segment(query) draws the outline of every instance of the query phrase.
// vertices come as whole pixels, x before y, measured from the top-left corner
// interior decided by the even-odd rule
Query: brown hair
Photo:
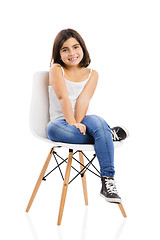
[[[60,54],[60,50],[64,42],[68,40],[68,39],[72,37],[76,39],[78,41],[82,48],[84,56],[83,57],[83,58],[79,64],[80,67],[86,67],[90,64],[91,60],[87,49],[84,41],[78,32],[72,29],[68,29],[61,30],[57,35],[54,41],[52,52],[52,55],[50,65],[50,67],[52,63],[57,63],[63,66],[65,65],[61,59]]]

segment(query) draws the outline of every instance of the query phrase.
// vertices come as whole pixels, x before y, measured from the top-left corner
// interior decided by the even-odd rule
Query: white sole
[[[104,198],[107,202],[114,203],[118,203],[118,204],[122,203],[122,200],[120,199],[111,198],[107,198],[103,195],[100,193],[100,196]]]

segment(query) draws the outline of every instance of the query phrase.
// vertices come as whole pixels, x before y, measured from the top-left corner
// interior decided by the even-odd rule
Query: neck
[[[80,69],[81,67],[80,68],[77,64],[76,66],[64,66],[66,70],[71,71],[69,72],[74,72]]]

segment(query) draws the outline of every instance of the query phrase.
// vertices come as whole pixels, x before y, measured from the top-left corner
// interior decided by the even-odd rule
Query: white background
[[[53,1],[49,0],[7,1],[0,2],[0,29],[1,33],[0,42],[0,97],[1,125],[0,134],[1,138],[0,181],[0,237],[5,240],[12,239],[36,240],[47,239],[65,240],[80,239],[124,239],[160,239],[159,226],[160,209],[159,204],[159,185],[160,181],[159,174],[159,164],[160,158],[159,149],[160,127],[159,103],[160,57],[160,1],[137,0],[131,1],[123,0],[115,1],[74,1],[70,0]],[[49,177],[47,182],[42,184],[29,214],[24,213],[26,206],[43,164],[51,146],[36,139],[31,135],[29,127],[29,109],[30,105],[33,73],[37,71],[48,71],[51,55],[53,41],[57,33],[67,27],[76,29],[84,38],[92,60],[90,67],[99,71],[99,83],[92,103],[95,113],[102,116],[111,126],[123,125],[129,129],[130,135],[121,148],[115,149],[115,164],[117,187],[128,216],[125,222],[117,206],[108,203],[99,197],[100,185],[100,180],[88,173],[87,177],[88,183],[89,207],[84,206],[81,183],[81,179],[77,179],[69,188],[61,227],[56,226],[62,183],[58,172]],[[51,165],[55,166],[54,160]]]

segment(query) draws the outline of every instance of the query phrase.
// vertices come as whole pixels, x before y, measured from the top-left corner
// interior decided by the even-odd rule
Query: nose
[[[75,55],[74,49],[70,49],[69,51],[69,55],[72,55],[70,56]]]

